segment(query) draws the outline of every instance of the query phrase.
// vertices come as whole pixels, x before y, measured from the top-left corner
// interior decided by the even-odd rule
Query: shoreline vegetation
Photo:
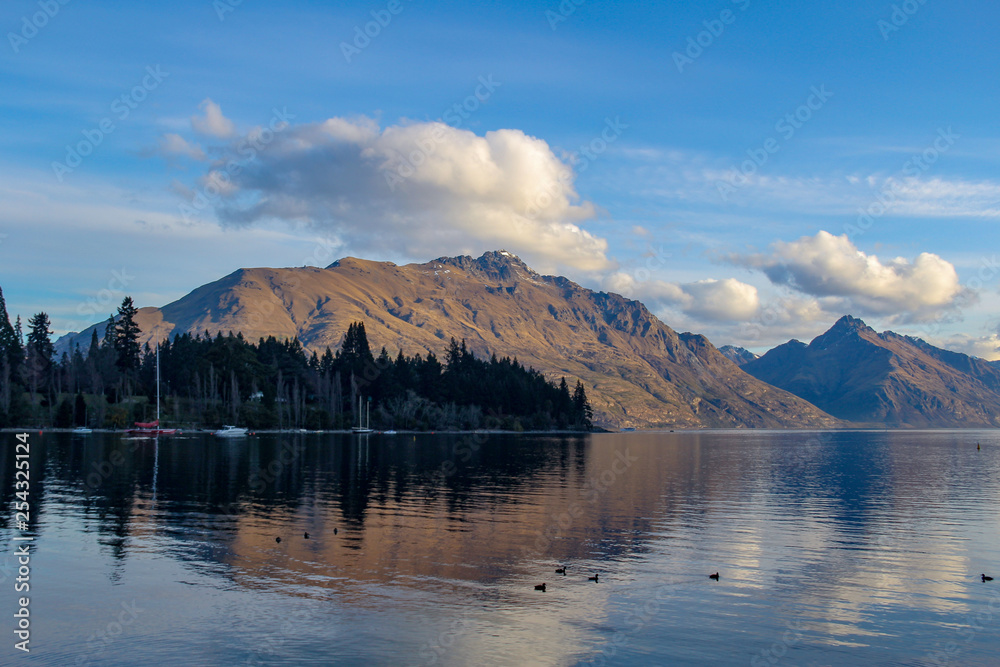
[[[252,344],[240,334],[183,334],[159,341],[160,426],[190,430],[212,430],[224,424],[237,424],[258,432],[320,431],[325,432],[349,431],[366,414],[374,431],[440,432],[585,432],[594,430],[592,410],[581,380],[571,392],[564,376],[558,385],[511,357],[480,359],[452,337],[441,361],[431,352],[406,357],[401,350],[392,358],[383,346],[377,356],[371,352],[363,322],[351,323],[336,353],[327,347],[322,355],[308,353],[297,338],[281,341],[272,336]],[[111,431],[129,429],[134,423],[154,421],[157,408],[156,349],[138,343],[141,332],[135,321],[137,310],[129,296],[107,322],[103,339],[94,332],[87,350],[77,345],[56,360],[46,312],[31,317],[26,341],[19,316],[12,326],[0,289],[0,429],[22,426],[28,430],[85,427]]]

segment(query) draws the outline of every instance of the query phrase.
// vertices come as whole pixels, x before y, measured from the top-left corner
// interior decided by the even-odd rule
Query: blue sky
[[[14,0],[0,8],[0,281],[12,316],[47,311],[60,334],[105,318],[128,293],[141,305],[163,305],[240,267],[325,265],[344,255],[405,262],[506,247],[538,269],[640,299],[674,329],[704,332],[716,344],[736,343],[761,351],[792,337],[809,340],[845,313],[961,351],[998,359],[998,261],[995,225],[1000,214],[995,31],[1000,9],[984,1],[802,3],[750,0],[679,3],[520,2],[508,3],[200,1],[149,7],[146,3]],[[76,163],[69,148],[89,152]]]

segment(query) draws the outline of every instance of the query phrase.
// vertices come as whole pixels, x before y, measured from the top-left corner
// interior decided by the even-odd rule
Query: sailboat
[[[156,420],[152,422],[135,422],[135,428],[126,430],[128,434],[141,437],[146,436],[172,435],[178,432],[178,429],[163,429],[159,428],[160,398],[160,377],[159,354],[158,341],[156,347]]]
[[[359,396],[358,401],[358,425],[352,428],[353,433],[363,434],[372,433],[373,431],[370,427],[370,398],[367,404],[367,408],[365,421],[365,425],[363,427],[361,417],[362,413],[361,409],[362,403],[362,397]]]

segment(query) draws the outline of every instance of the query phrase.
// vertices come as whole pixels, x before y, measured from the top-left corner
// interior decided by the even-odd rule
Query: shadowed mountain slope
[[[742,366],[743,370],[764,381],[787,390],[842,419],[876,425],[922,427],[1000,426],[1000,370],[984,360],[934,347],[920,339],[898,335],[890,331],[879,334],[858,319],[846,315],[808,345],[796,340],[780,345],[761,357]]]
[[[271,335],[281,338],[297,336],[306,348],[321,353],[327,346],[335,350],[351,322],[364,321],[373,351],[385,346],[391,352],[443,354],[450,338],[463,339],[478,357],[511,356],[553,378],[582,379],[595,411],[595,422],[606,426],[749,427],[820,427],[840,425],[838,421],[797,397],[750,377],[724,356],[702,335],[674,332],[639,303],[615,294],[590,291],[563,277],[541,276],[509,252],[493,251],[476,258],[462,256],[403,266],[346,257],[326,268],[241,269],[162,308],[141,308],[137,319],[146,339],[184,332],[240,332],[251,341]],[[91,340],[89,330],[75,336],[83,347]]]

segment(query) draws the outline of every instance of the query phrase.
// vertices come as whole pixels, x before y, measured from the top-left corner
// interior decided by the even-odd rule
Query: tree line
[[[370,348],[363,322],[351,323],[338,350],[308,354],[297,338],[282,341],[272,336],[251,343],[240,334],[182,334],[160,341],[158,351],[161,424],[176,427],[214,427],[226,422],[258,429],[344,429],[356,425],[369,414],[371,428],[430,430],[494,428],[517,430],[554,429],[591,430],[593,414],[583,384],[578,380],[572,392],[564,377],[558,385],[510,357],[481,359],[468,350],[465,342],[452,339],[440,360],[434,353],[391,356],[384,346],[376,356]],[[42,311],[29,320],[26,338],[19,318],[12,324],[0,289],[0,426],[82,426],[122,428],[156,419],[157,348],[139,344],[142,333],[135,320],[137,310],[130,296],[124,299],[115,316],[109,317],[101,338],[95,329],[86,350],[76,345],[56,359],[48,315]]]

